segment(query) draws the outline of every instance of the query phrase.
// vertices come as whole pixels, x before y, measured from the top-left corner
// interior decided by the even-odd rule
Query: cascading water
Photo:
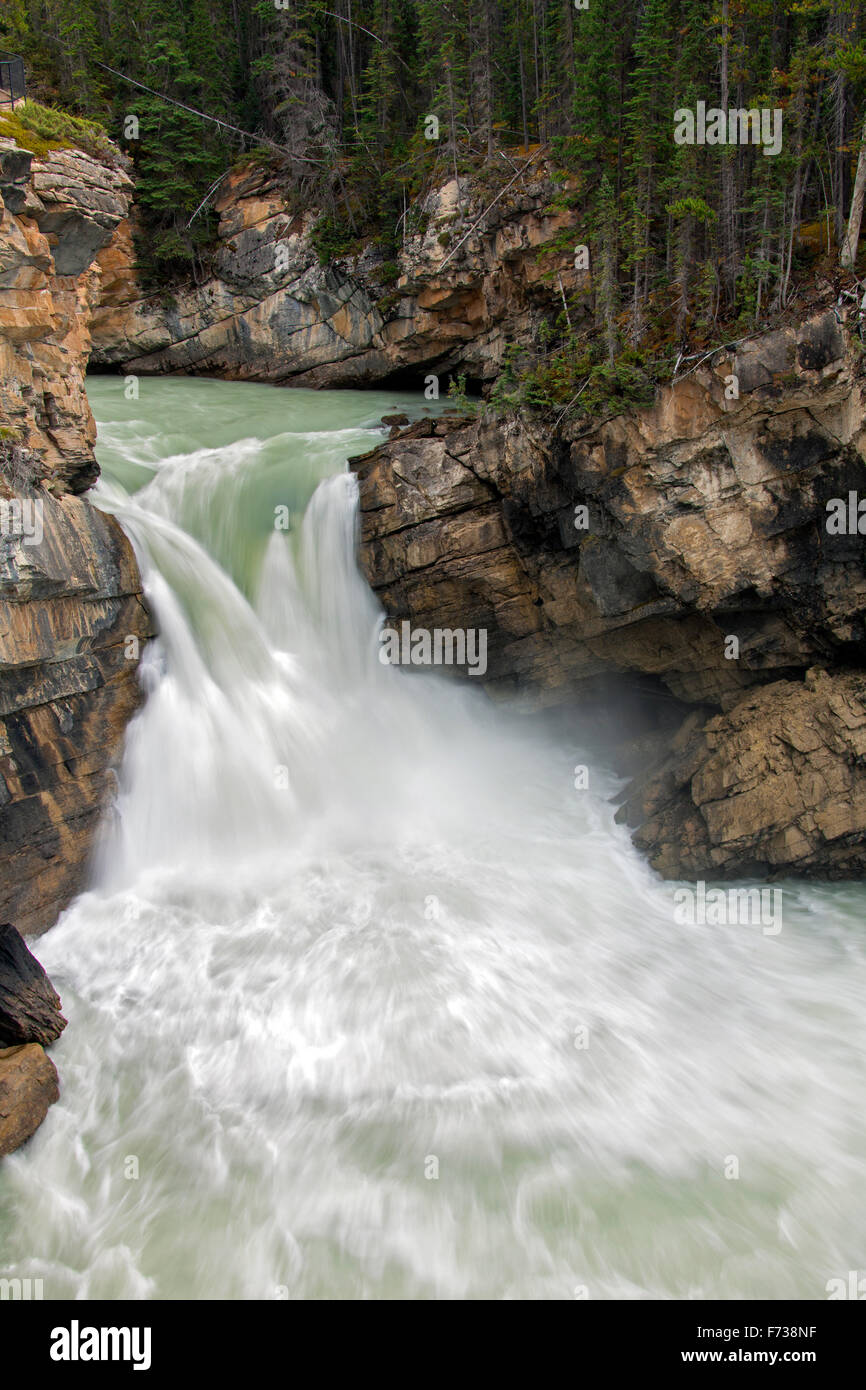
[[[476,690],[382,666],[377,659],[378,606],[355,568],[356,487],[344,460],[367,447],[382,409],[417,405],[394,395],[290,392],[210,382],[146,381],[139,402],[124,402],[118,380],[91,382],[105,476],[97,501],[116,512],[136,545],[161,634],[143,661],[147,703],[130,728],[116,805],[105,824],[91,886],[36,948],[62,994],[70,1025],[55,1050],[64,1094],[31,1144],[0,1167],[0,1275],[42,1277],[47,1298],[322,1298],[825,1297],[825,1282],[863,1263],[863,1036],[866,996],[861,887],[784,886],[784,931],[677,925],[671,885],[658,881],[611,820],[611,781],[594,768],[589,792],[574,790],[573,765],[593,757],[497,710]],[[290,536],[273,531],[276,505],[299,518]]]

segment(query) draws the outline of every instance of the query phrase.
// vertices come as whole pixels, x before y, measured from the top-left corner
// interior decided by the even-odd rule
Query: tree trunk
[[[840,257],[840,262],[843,268],[852,268],[856,259],[863,211],[864,197],[866,193],[866,118],[864,124],[848,223]]]
[[[730,147],[722,150],[721,187],[721,213],[720,226],[723,262],[722,275],[729,304],[733,305],[736,299],[737,255],[735,224],[734,163],[734,151]],[[729,0],[723,0],[721,15],[722,33],[720,87],[720,108],[727,113],[729,106],[729,57],[730,35]]]

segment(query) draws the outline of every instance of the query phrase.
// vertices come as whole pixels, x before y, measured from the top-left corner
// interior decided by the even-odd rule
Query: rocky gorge
[[[196,372],[227,378],[319,387],[350,387],[399,381],[423,387],[426,375],[462,374],[473,384],[491,384],[499,375],[508,345],[532,341],[539,325],[567,292],[589,287],[587,274],[576,270],[568,233],[574,218],[541,160],[527,160],[521,180],[503,196],[494,196],[460,178],[431,189],[408,213],[398,261],[386,261],[373,243],[362,244],[355,253],[322,261],[315,237],[321,210],[294,206],[282,181],[257,164],[229,173],[214,203],[220,219],[211,272],[204,282],[163,295],[145,293],[135,269],[135,217],[122,223],[96,259],[103,277],[92,329],[92,366],[129,373]]]
[[[143,1303],[181,1333],[138,1348],[113,1314],[88,1350],[104,1362],[225,1361],[224,1302],[590,1302],[601,1353],[610,1353],[599,1304],[648,1305],[632,1358],[669,1351],[674,1360],[851,1361],[817,1306],[866,1291],[863,1023],[866,1004],[866,4],[418,0],[12,1],[0,7],[0,1301],[40,1302],[54,1360],[87,1359],[79,1308]],[[754,1327],[769,1301],[796,1314]]]
[[[862,667],[866,666],[862,540],[856,528],[831,529],[828,508],[864,491],[863,352],[857,309],[842,309],[827,284],[800,316],[713,352],[657,393],[654,403],[597,420],[492,413],[391,428],[392,439],[353,465],[361,488],[363,570],[391,618],[425,628],[484,628],[489,640],[488,694],[529,706],[571,706],[630,679],[662,710],[655,760],[648,749],[618,811],[657,870],[668,876],[794,873],[835,877],[862,873],[864,816]],[[99,254],[104,286],[94,320],[94,361],[124,372],[196,371],[264,381],[321,386],[443,381],[459,374],[487,395],[513,349],[529,344],[566,294],[578,316],[592,313],[592,278],[575,268],[581,220],[538,158],[494,198],[458,179],[436,188],[408,215],[398,265],[383,269],[371,247],[323,267],[314,249],[316,213],[290,213],[280,187],[259,167],[233,173],[221,187],[214,277],[162,307],[141,294],[127,222]]]

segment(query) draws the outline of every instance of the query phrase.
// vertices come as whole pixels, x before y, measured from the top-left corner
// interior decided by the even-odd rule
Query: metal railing
[[[0,53],[0,104],[5,105],[11,102],[13,110],[17,100],[23,100],[26,96],[25,70],[23,61],[20,57],[7,53]]]

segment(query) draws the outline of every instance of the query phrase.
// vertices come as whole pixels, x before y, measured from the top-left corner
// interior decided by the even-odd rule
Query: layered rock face
[[[96,249],[107,245],[128,208],[133,184],[119,161],[109,166],[79,151],[61,149],[39,161],[7,139],[0,139],[0,286],[3,290],[0,305],[0,454],[6,475],[32,482],[45,479],[55,494],[84,491],[98,475],[93,454],[95,429],[85,394],[84,379],[90,348],[89,326],[99,284],[99,272],[91,268]]]
[[[82,885],[96,827],[111,785],[111,776],[126,726],[141,699],[136,673],[141,644],[152,630],[141,596],[141,581],[131,547],[115,520],[92,507],[85,499],[69,496],[59,500],[33,489],[18,496],[25,501],[42,500],[43,535],[38,544],[16,535],[0,543],[0,916],[12,919],[24,933],[45,930]]]
[[[486,208],[479,196],[457,179],[433,191],[413,213],[416,230],[406,236],[397,264],[386,268],[371,250],[321,266],[310,236],[319,214],[289,212],[284,191],[266,172],[253,168],[227,178],[216,206],[221,218],[212,278],[200,287],[178,292],[170,305],[144,296],[135,277],[132,232],[127,222],[99,256],[104,282],[93,325],[93,362],[135,373],[179,371],[321,387],[363,385],[409,374],[421,389],[424,374],[464,370],[474,382],[491,381],[499,374],[507,344],[531,341],[538,321],[574,287],[573,253],[554,250],[557,236],[573,218],[550,203],[557,191],[542,168],[530,169],[472,230]]]
[[[17,930],[8,923],[0,925],[0,1047],[34,1043],[48,1047],[59,1037],[67,1022],[60,1012],[61,1001],[42,967],[29,950]]]
[[[675,749],[629,797],[626,816],[663,873],[735,874],[749,863],[771,871],[854,873],[860,865],[858,844],[866,828],[866,773],[858,744],[859,688],[844,667],[866,667],[866,572],[860,535],[828,528],[829,517],[858,490],[865,499],[862,353],[837,311],[828,309],[798,327],[762,336],[660,393],[654,406],[598,424],[565,426],[493,421],[422,423],[354,463],[361,485],[363,567],[391,615],[423,628],[487,628],[490,692],[549,704],[573,700],[604,672],[635,672],[654,678],[679,700],[700,708]],[[797,729],[824,708],[813,746]],[[856,808],[845,816],[833,809],[842,795]],[[733,376],[740,395],[727,399]]]
[[[140,643],[151,631],[133,551],[116,521],[95,509],[80,495],[99,472],[93,454],[95,428],[84,390],[90,318],[99,280],[92,258],[126,216],[132,185],[119,159],[104,163],[78,151],[57,151],[39,162],[8,140],[0,143],[0,520],[0,919],[12,919],[23,932],[44,931],[80,887],[125,725],[139,698],[136,671]]]
[[[866,673],[833,673],[813,668],[802,683],[781,680],[759,688],[707,723],[687,719],[664,759],[633,783],[618,818],[639,828],[634,837],[637,846],[648,851],[654,867],[667,877],[707,874],[738,877],[755,872],[766,876],[780,869],[833,878],[862,878],[866,867]]]

